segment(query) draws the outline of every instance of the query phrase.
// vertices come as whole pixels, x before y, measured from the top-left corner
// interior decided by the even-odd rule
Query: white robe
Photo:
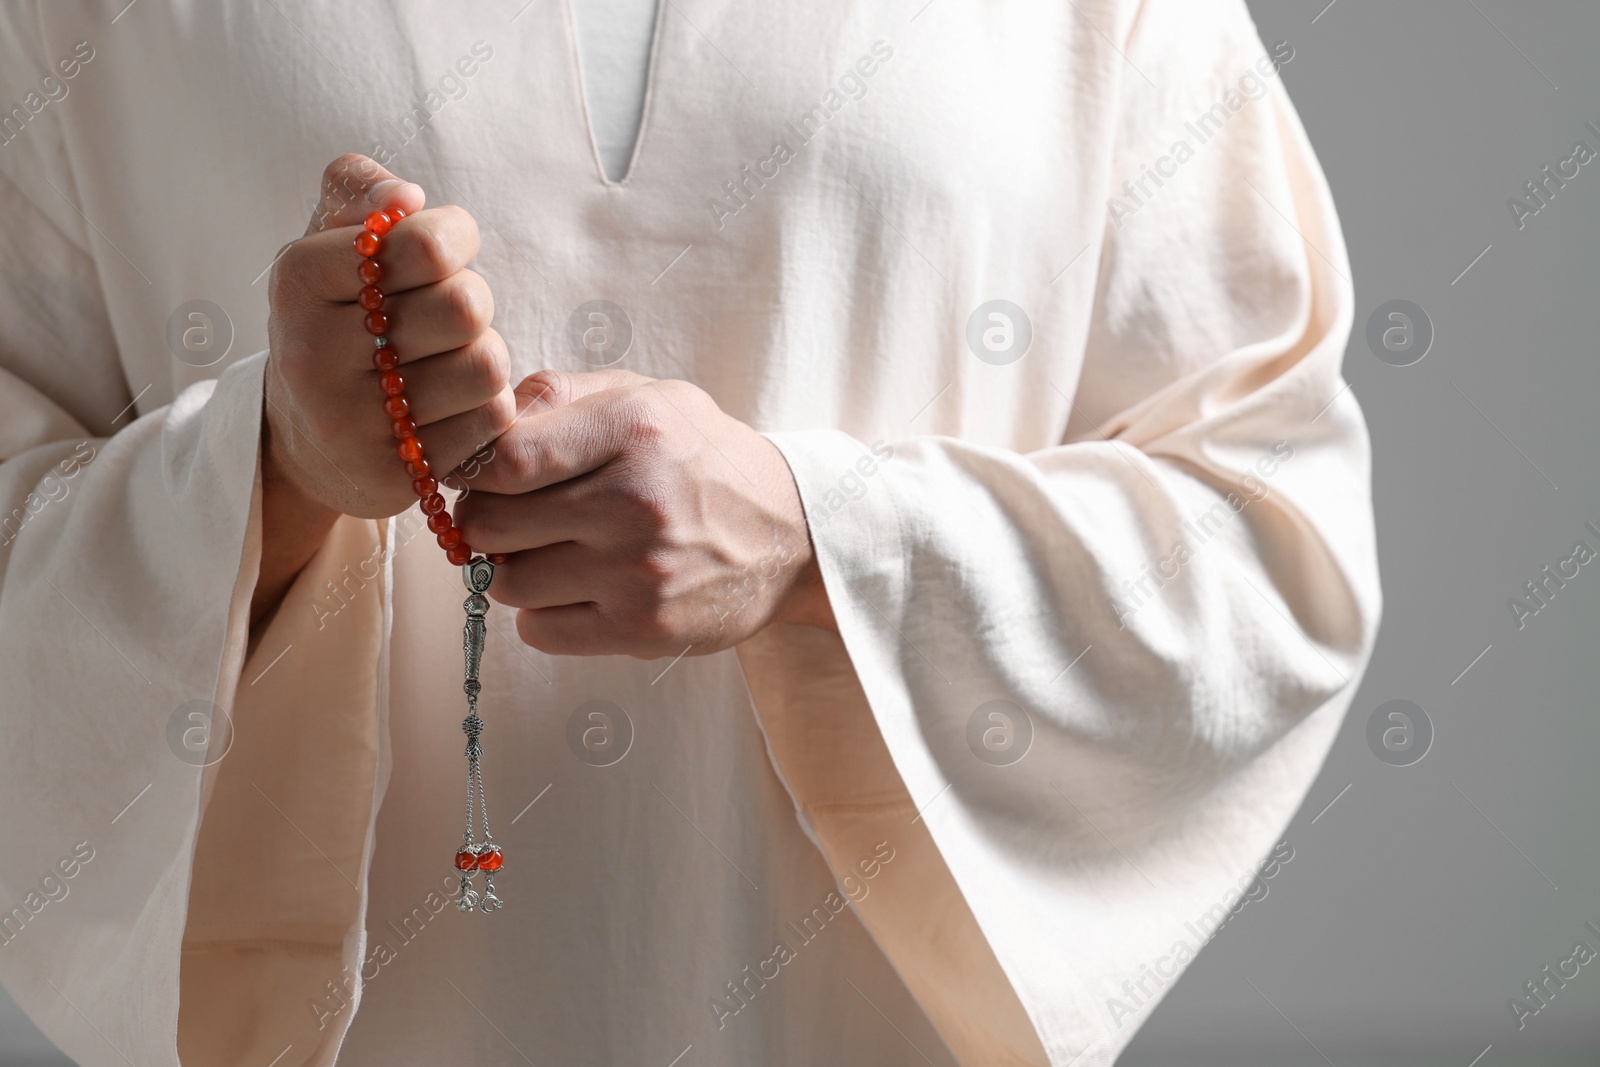
[[[1109,1064],[1252,877],[1313,781],[1369,656],[1380,608],[1364,423],[1338,372],[1353,313],[1347,256],[1325,180],[1241,0],[758,4],[676,0],[662,14],[638,156],[625,183],[604,184],[584,118],[566,0],[464,5],[146,0],[130,6],[37,0],[0,7],[0,64],[20,111],[0,157],[0,768],[0,929],[0,980],[47,1034],[81,1064],[332,1064],[477,1061],[582,1064]],[[304,226],[323,165],[355,149],[474,214],[515,371],[587,368],[567,337],[573,309],[600,298],[627,310],[633,343],[618,367],[698,382],[729,413],[772,435],[795,470],[840,633],[773,627],[734,651],[670,662],[549,657],[519,645],[506,609],[493,609],[482,706],[491,815],[507,856],[499,915],[460,915],[442,899],[462,824],[461,580],[411,514],[383,524],[346,518],[253,643],[246,618],[260,553],[258,444],[268,263]],[[167,320],[196,298],[225,309],[234,341],[218,364],[174,358]],[[593,767],[568,743],[593,699],[625,709],[633,741],[619,763]],[[1032,344],[1010,363],[967,339],[975,308],[999,298],[1026,311]],[[204,771],[179,756],[192,701],[212,701],[233,717],[232,748]],[[984,744],[1004,746],[1007,721],[1032,739],[1008,766]]]

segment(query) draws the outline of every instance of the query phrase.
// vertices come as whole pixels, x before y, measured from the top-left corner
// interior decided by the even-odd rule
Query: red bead
[[[390,216],[392,220],[396,223],[405,218],[409,214],[403,209],[396,207],[387,209],[386,213]]]
[[[397,448],[398,453],[402,459],[412,463],[423,458],[423,449],[419,440],[414,436],[401,440]]]
[[[508,558],[508,554],[500,553],[490,553],[487,557],[490,563],[496,566],[504,564]]]
[[[402,418],[391,422],[393,435],[400,440],[414,437],[417,431],[417,424],[411,418]]]
[[[457,851],[455,858],[455,865],[458,870],[467,871],[478,869],[479,861],[477,854],[469,850]]]
[[[437,540],[441,548],[449,550],[463,544],[463,538],[460,530],[452,526],[437,535]]]
[[[355,249],[359,255],[370,258],[376,256],[383,246],[383,240],[377,235],[365,230],[355,238],[354,245]]]
[[[439,487],[436,480],[430,477],[423,477],[413,481],[413,488],[414,494],[421,498],[425,498],[435,493]]]
[[[500,870],[503,864],[503,852],[498,846],[489,846],[480,850],[476,855],[477,865],[479,869],[490,872]]]
[[[409,404],[403,396],[392,396],[385,399],[383,403],[383,410],[393,420],[401,419],[409,414]]]
[[[358,267],[358,275],[363,282],[369,285],[375,284],[383,278],[384,271],[380,262],[374,259],[367,258],[362,260]]]
[[[375,211],[367,216],[364,223],[366,230],[380,237],[386,235],[392,226],[394,221],[389,215],[382,211]]]
[[[431,516],[443,512],[446,507],[446,500],[441,494],[434,492],[423,498],[420,505],[423,512]]]
[[[431,465],[427,459],[423,458],[415,461],[408,461],[405,465],[407,472],[414,480],[428,477],[431,473]]]
[[[386,333],[389,325],[388,315],[380,310],[368,311],[364,321],[364,325],[368,333],[375,335],[382,335]]]
[[[359,291],[357,303],[363,310],[372,311],[380,309],[385,304],[385,294],[374,285],[366,285]]]
[[[398,354],[392,345],[375,350],[373,360],[375,367],[381,371],[386,371],[395,369],[399,365]]]
[[[405,388],[405,378],[396,370],[386,370],[380,374],[380,386],[385,394],[390,397],[397,397],[403,395]]]
[[[465,544],[461,544],[446,550],[446,555],[449,562],[454,565],[463,566],[471,560],[472,552],[469,546]]]
[[[451,516],[443,510],[430,514],[427,523],[428,528],[437,535],[443,533],[447,530],[453,528]]]

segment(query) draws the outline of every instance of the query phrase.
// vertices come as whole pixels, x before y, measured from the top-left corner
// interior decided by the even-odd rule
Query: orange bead
[[[417,430],[417,424],[410,418],[403,418],[392,421],[391,425],[394,436],[399,439],[405,439],[415,437]]]
[[[403,395],[405,388],[405,378],[396,370],[385,370],[380,375],[380,387],[385,394],[390,397],[397,397]]]
[[[465,544],[461,544],[446,550],[447,559],[452,565],[463,566],[471,560],[472,554],[470,547]]]
[[[455,865],[457,869],[464,871],[470,871],[478,868],[479,862],[477,854],[469,850],[461,850],[455,854]]]
[[[477,865],[479,869],[490,872],[499,870],[503,865],[503,852],[498,846],[489,846],[479,850],[476,855]]]
[[[409,414],[409,404],[403,396],[389,396],[383,403],[383,408],[386,414],[393,420],[401,419]]]
[[[405,218],[409,214],[403,209],[396,207],[387,209],[386,213],[390,216],[392,220],[396,223]]]
[[[423,449],[419,440],[413,436],[401,440],[397,448],[397,452],[404,461],[413,462],[421,459],[423,455]]]
[[[443,510],[430,514],[427,523],[428,528],[437,535],[453,528],[452,519],[448,513]]]
[[[358,275],[363,282],[369,285],[375,284],[383,278],[384,270],[380,262],[374,259],[367,258],[362,260],[358,267]]]
[[[447,503],[444,497],[436,491],[421,499],[420,504],[422,511],[430,516],[444,511]]]
[[[487,556],[490,563],[496,566],[504,564],[509,557],[508,554],[500,553],[492,553]]]
[[[372,310],[365,316],[364,325],[368,333],[375,335],[386,334],[389,324],[388,316],[382,310]]]
[[[399,365],[398,355],[393,346],[387,347],[375,350],[373,360],[375,367],[381,371],[393,370]]]
[[[375,211],[367,216],[364,223],[365,229],[379,237],[386,235],[392,227],[394,221],[389,215],[382,211]]]
[[[463,544],[463,538],[460,530],[452,526],[437,535],[437,540],[441,547],[447,550],[453,549]]]
[[[407,472],[414,480],[428,477],[431,473],[431,465],[427,459],[423,458],[415,461],[408,461],[405,465]]]
[[[368,258],[376,256],[383,247],[383,240],[377,235],[365,230],[355,238],[354,247],[358,254]]]
[[[412,487],[415,495],[421,498],[425,498],[435,493],[438,488],[438,482],[429,476],[413,480]]]
[[[362,309],[369,311],[379,310],[385,304],[385,294],[374,285],[366,285],[359,291],[357,302]]]

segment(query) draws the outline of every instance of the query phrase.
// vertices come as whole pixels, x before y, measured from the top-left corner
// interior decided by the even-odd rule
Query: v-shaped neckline
[[[658,93],[658,70],[663,39],[665,18],[671,0],[655,0],[651,42],[647,62],[644,97],[641,106],[640,119],[629,154],[628,163],[619,179],[613,180],[606,174],[596,135],[583,73],[583,66],[573,7],[574,0],[559,0],[568,47],[571,75],[570,84],[576,92],[578,108],[589,147],[589,156],[594,175],[603,186],[612,189],[622,189],[629,186],[638,170],[642,147],[646,141]]]

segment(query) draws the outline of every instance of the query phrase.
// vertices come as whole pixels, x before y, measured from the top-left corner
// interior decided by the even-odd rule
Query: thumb
[[[323,173],[320,198],[306,230],[307,235],[329,229],[358,224],[371,212],[388,208],[399,208],[410,214],[423,209],[426,195],[419,185],[398,178],[370,157],[347,153],[331,162]]]
[[[529,375],[513,388],[517,418],[522,418],[565,407],[573,402],[602,391],[648,384],[652,379],[628,371],[608,369],[588,372],[564,372],[552,370],[542,370]]]

